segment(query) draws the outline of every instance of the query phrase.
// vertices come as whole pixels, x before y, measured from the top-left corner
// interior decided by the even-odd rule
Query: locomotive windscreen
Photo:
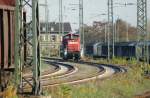
[[[77,35],[72,35],[72,39],[78,39],[79,36]]]
[[[64,35],[63,39],[78,39],[79,37],[79,35],[71,34],[69,34],[65,36]]]

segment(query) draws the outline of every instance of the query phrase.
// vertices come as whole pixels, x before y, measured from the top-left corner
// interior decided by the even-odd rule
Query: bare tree
[[[136,41],[137,37],[137,29],[136,28],[132,26],[128,23],[127,22],[120,19],[119,18],[116,22],[116,23],[118,30],[117,32],[119,33],[119,36],[118,36],[120,40],[118,40],[122,42],[126,41],[126,37],[128,37],[126,36],[128,32],[128,36],[129,41]],[[128,25],[128,29],[127,27]]]
[[[85,32],[85,42],[86,46],[88,44],[92,44],[98,42],[104,42],[105,40],[105,33],[106,29],[105,31],[106,27],[105,29],[106,22],[97,22],[97,24],[92,26],[87,26],[86,24],[84,28]],[[117,37],[119,37],[119,41],[124,42],[122,41],[126,41],[126,35],[127,31],[128,31],[129,42],[130,41],[135,41],[137,38],[136,39],[137,35],[137,31],[136,27],[132,26],[126,22],[120,19],[118,19],[115,24],[116,24],[116,25],[118,29],[118,31],[117,31],[119,36]],[[112,35],[111,33],[110,36],[111,39],[109,40],[112,40]],[[128,24],[128,30],[127,29],[126,27]]]

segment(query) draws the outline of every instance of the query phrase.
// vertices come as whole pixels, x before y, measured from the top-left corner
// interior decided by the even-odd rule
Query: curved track
[[[48,71],[42,74],[41,79],[42,87],[49,87],[56,86],[64,84],[73,84],[80,83],[92,80],[99,79],[103,79],[112,76],[114,74],[119,73],[123,73],[127,71],[126,69],[121,67],[110,65],[101,64],[88,62],[81,61],[79,62],[72,62],[64,61],[60,59],[56,59],[44,58],[43,60],[51,66],[55,66],[55,67],[57,70],[51,73],[49,72]],[[25,89],[29,89],[29,86],[26,86]]]

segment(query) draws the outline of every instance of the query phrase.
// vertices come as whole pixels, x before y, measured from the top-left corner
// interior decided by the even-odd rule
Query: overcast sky
[[[93,20],[94,21],[107,20],[107,16],[98,15],[100,14],[107,13],[107,1],[109,0],[83,0],[84,2],[84,23],[90,25],[92,25]],[[63,11],[64,21],[66,22],[70,22],[73,28],[73,29],[77,29],[79,24],[79,12],[78,5],[70,5],[73,4],[78,4],[79,2],[79,0],[63,0]],[[136,26],[137,22],[136,24],[137,17],[136,19],[136,5],[129,6],[125,7],[120,5],[113,5],[119,7],[114,7],[114,18],[117,19],[118,17],[124,20],[129,22],[131,24],[135,26]],[[59,13],[59,5],[58,1],[60,0],[46,0],[48,1],[49,17],[49,21],[54,22],[54,21],[57,22],[59,21],[58,11]],[[132,3],[136,3],[137,0],[114,0],[114,3],[127,3],[125,2]],[[42,7],[40,7],[40,20],[43,21],[45,20],[44,15],[44,8]],[[150,0],[146,0],[148,1],[148,9],[150,9]],[[40,0],[40,4],[42,4],[46,1],[44,0]],[[150,20],[150,11],[148,11],[148,17]],[[71,10],[72,8],[77,10]]]

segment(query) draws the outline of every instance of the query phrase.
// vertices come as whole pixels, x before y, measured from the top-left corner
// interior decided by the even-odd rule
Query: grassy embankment
[[[109,62],[105,60],[95,60],[95,62],[103,63],[108,64],[115,64],[124,66],[128,68],[128,72],[126,73],[118,74],[113,76],[108,79],[102,80],[98,80],[90,81],[90,82],[78,85],[70,86],[72,85],[63,85],[57,88],[51,88],[47,89],[47,93],[51,94],[52,96],[52,98],[133,98],[134,96],[135,95],[141,93],[145,91],[150,90],[150,85],[149,87],[150,80],[148,79],[147,79],[140,74],[142,73],[141,66],[144,64],[140,63],[137,64],[135,60],[129,61],[127,61],[123,59],[113,59],[113,60]]]

